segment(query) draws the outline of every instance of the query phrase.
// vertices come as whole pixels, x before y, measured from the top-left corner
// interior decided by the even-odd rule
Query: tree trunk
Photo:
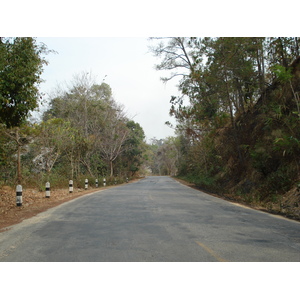
[[[17,183],[20,184],[21,184],[22,179],[21,168],[21,145],[19,139],[20,139],[19,136],[19,128],[17,128],[16,131],[16,135],[17,151]]]
[[[295,37],[295,51],[297,58],[300,54],[299,53],[299,44],[298,37]]]
[[[113,162],[114,161],[110,160],[110,175],[112,178],[113,174]]]
[[[88,163],[83,159],[82,158],[81,162],[86,168],[88,172],[90,175],[90,176],[94,177],[94,175]]]
[[[17,161],[17,183],[20,184],[21,184],[22,179],[21,168],[21,145],[18,143]]]
[[[233,130],[233,135],[234,141],[237,151],[240,163],[241,162],[243,162],[243,157],[241,151],[240,151],[238,134],[235,121],[233,110],[232,102],[230,98],[230,96],[227,79],[225,80],[226,84],[226,88],[227,96],[230,113],[231,122]]]

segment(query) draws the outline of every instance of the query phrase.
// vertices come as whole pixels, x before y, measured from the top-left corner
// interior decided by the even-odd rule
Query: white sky
[[[97,83],[101,83],[105,77],[105,81],[112,89],[114,99],[119,103],[124,104],[128,117],[139,123],[142,127],[148,140],[154,137],[159,139],[174,135],[174,130],[164,124],[167,120],[175,124],[175,120],[169,116],[170,100],[172,95],[177,95],[178,93],[176,86],[178,80],[173,80],[165,85],[159,78],[165,74],[154,69],[154,65],[160,61],[149,52],[148,46],[156,41],[149,41],[147,37],[143,38],[110,38],[106,37],[88,38],[66,38],[60,37],[56,38],[52,37],[45,38],[39,37],[36,42],[42,42],[47,45],[48,49],[52,49],[58,52],[57,54],[49,54],[46,58],[49,62],[48,66],[45,66],[42,78],[46,81],[40,85],[40,90],[48,95],[60,84],[66,84],[71,83],[73,76],[82,72],[88,72],[95,76]]]

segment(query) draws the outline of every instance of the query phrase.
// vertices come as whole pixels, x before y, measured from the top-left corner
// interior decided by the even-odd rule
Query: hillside
[[[299,168],[300,146],[300,104],[299,100],[300,84],[300,56],[292,63],[287,71],[281,70],[282,74],[279,73],[277,79],[267,89],[254,106],[250,108],[245,112],[236,116],[234,126],[228,124],[223,128],[211,133],[210,138],[213,139],[215,154],[215,164],[220,165],[213,174],[214,182],[205,187],[209,190],[248,204],[252,206],[263,208],[271,212],[283,214],[291,218],[300,219],[300,185]]]

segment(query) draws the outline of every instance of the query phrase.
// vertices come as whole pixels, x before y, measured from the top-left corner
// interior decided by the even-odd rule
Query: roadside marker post
[[[22,206],[22,185],[17,185],[16,190],[16,205],[18,206]]]
[[[96,188],[98,188],[98,179],[95,180]]]
[[[88,179],[85,179],[85,190],[89,189],[88,188]]]
[[[45,185],[46,189],[45,191],[46,197],[46,198],[50,198],[50,183],[48,182],[47,181]]]
[[[73,191],[73,180],[69,180],[69,193],[72,193]]]
[[[103,178],[103,186],[106,186],[106,180],[107,179]]]

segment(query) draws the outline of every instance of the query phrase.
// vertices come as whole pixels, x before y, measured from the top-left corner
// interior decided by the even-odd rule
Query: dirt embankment
[[[2,186],[0,189],[0,232],[8,230],[8,227],[21,222],[26,219],[30,218],[50,208],[54,207],[78,197],[102,190],[108,189],[114,187],[115,185],[111,186],[101,187],[98,188],[90,187],[87,190],[78,188],[73,188],[73,193],[69,193],[69,188],[61,189],[53,189],[50,193],[50,198],[46,198],[45,191],[41,192],[36,189],[28,188],[23,188],[22,202],[22,206],[16,206],[16,190],[8,186]],[[130,180],[130,183],[136,182],[144,177],[140,177]],[[127,184],[127,183],[118,184],[118,185]]]
[[[279,203],[266,202],[268,203],[262,202],[252,202],[250,203],[246,201],[241,197],[234,194],[220,194],[209,192],[211,191],[204,190],[194,184],[178,178],[172,177],[176,180],[183,184],[195,189],[202,191],[211,195],[222,199],[228,201],[244,205],[253,209],[259,210],[273,214],[282,216],[291,219],[295,220],[300,222],[300,207],[298,203],[300,195],[300,188],[293,188],[288,192],[281,196]]]
[[[78,189],[74,189],[73,193],[69,193],[69,189],[58,189],[51,191],[50,198],[46,198],[45,192],[41,192],[34,189],[23,189],[22,206],[16,206],[16,191],[9,186],[5,186],[0,189],[0,232],[6,230],[8,226],[10,226],[19,223],[25,219],[35,216],[39,213],[73,199],[78,197],[84,195],[101,190],[98,188],[89,188],[88,190]]]

